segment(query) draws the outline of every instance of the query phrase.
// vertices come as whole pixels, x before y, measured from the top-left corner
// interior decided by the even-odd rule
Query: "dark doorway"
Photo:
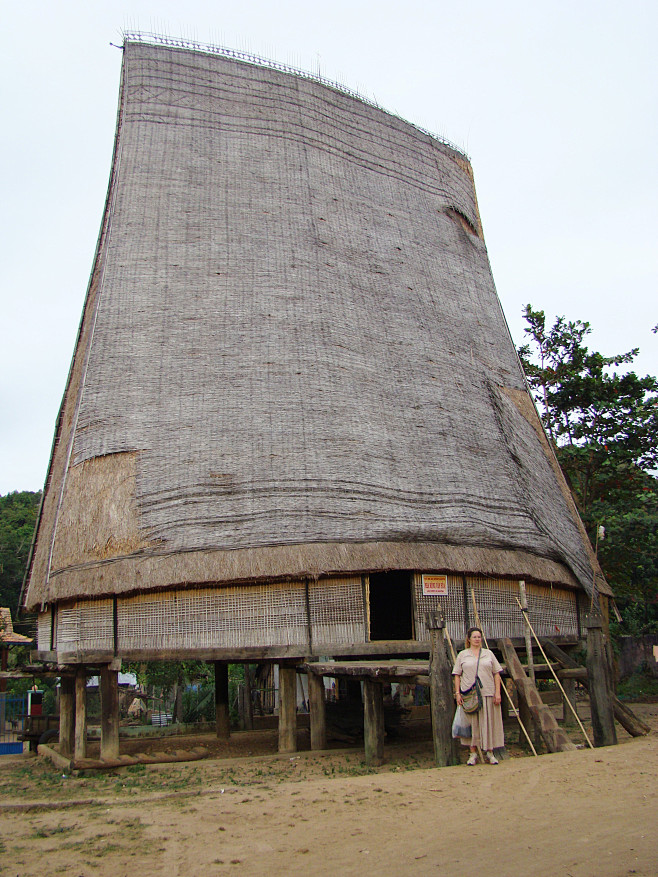
[[[407,571],[395,571],[393,572],[371,574],[369,578],[370,626],[370,640],[413,640],[411,585],[411,573]]]

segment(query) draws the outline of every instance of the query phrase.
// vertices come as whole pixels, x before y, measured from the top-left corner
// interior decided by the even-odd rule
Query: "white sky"
[[[483,226],[497,288],[516,343],[523,341],[522,307],[527,301],[548,313],[592,322],[591,346],[607,355],[641,347],[635,370],[658,375],[658,337],[649,330],[658,323],[658,225],[657,200],[658,85],[655,38],[658,28],[658,4],[653,0],[569,0],[544,3],[510,0],[396,0],[337,0],[322,4],[301,0],[245,0],[241,3],[206,0],[122,0],[0,0],[1,54],[0,192],[0,494],[43,487],[57,414],[71,358],[104,205],[114,134],[121,55],[109,42],[120,43],[122,29],[153,31],[245,50],[337,79],[412,122],[446,137],[468,152],[472,160]]]

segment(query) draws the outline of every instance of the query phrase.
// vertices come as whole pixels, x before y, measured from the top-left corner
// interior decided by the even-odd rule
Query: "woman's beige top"
[[[482,687],[482,696],[495,696],[494,674],[504,672],[494,653],[485,648],[481,648],[478,674]],[[474,684],[477,664],[477,656],[469,649],[464,649],[457,656],[452,674],[460,677],[460,690],[466,690]]]

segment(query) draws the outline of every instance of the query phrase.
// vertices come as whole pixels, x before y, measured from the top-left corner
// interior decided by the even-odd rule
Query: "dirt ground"
[[[0,758],[0,872],[2,876],[127,877],[142,873],[172,875],[371,875],[456,875],[477,873],[491,877],[621,877],[625,875],[658,876],[658,704],[634,704],[633,709],[655,729],[649,737],[631,739],[618,727],[621,746],[532,757],[511,745],[511,758],[496,766],[433,768],[430,740],[402,741],[386,746],[386,764],[376,769],[365,768],[361,749],[344,749],[325,754],[301,752],[292,757],[264,754],[276,744],[272,731],[235,735],[228,752],[216,747],[213,759],[170,765],[136,765],[107,773],[67,776],[42,758],[26,756]],[[165,746],[188,748],[200,741],[176,739]]]

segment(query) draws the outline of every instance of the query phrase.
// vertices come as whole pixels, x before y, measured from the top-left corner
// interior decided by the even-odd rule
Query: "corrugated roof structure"
[[[310,78],[212,53],[126,40],[116,141],[108,198],[80,331],[57,429],[24,603],[29,608],[75,598],[134,593],[192,584],[253,582],[375,570],[450,570],[591,588],[593,558],[584,530],[533,407],[492,279],[469,161],[458,150],[381,109]]]

